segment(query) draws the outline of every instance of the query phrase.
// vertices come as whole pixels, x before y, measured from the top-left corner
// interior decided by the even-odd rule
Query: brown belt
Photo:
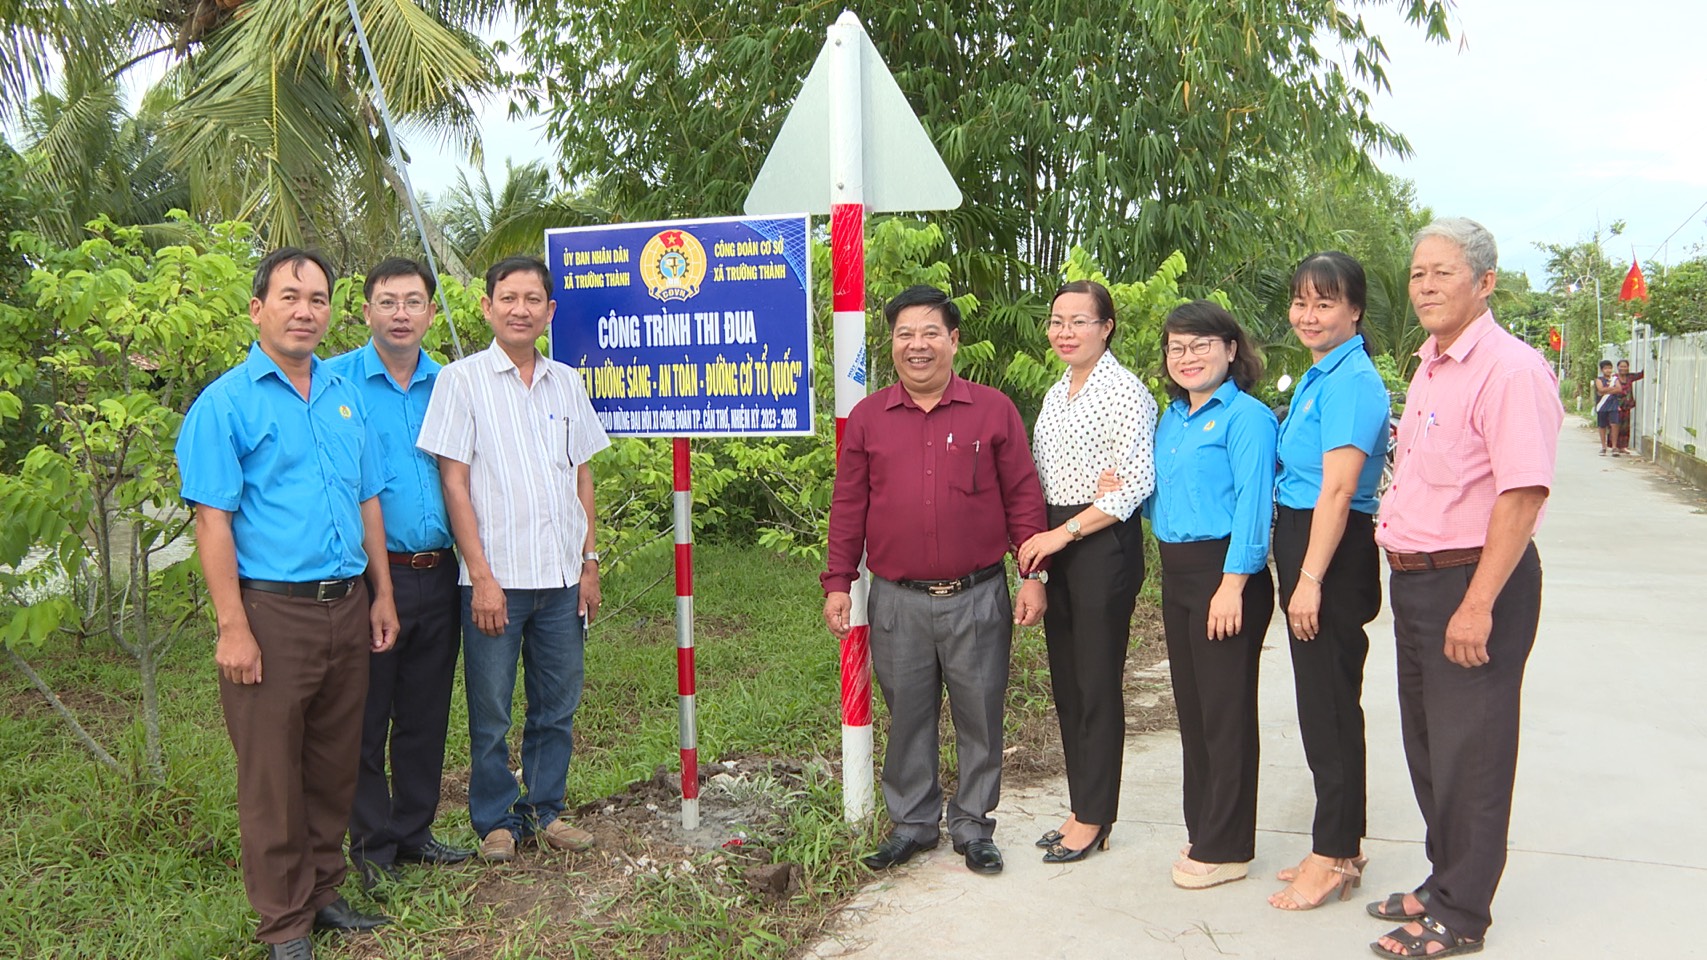
[[[413,569],[434,569],[442,563],[449,562],[454,554],[447,548],[438,550],[409,553],[405,552],[387,552],[391,564],[409,567]]]
[[[1401,553],[1390,551],[1385,552],[1392,570],[1402,572],[1415,572],[1444,569],[1470,565],[1479,562],[1482,551],[1482,547],[1440,551],[1431,553]]]

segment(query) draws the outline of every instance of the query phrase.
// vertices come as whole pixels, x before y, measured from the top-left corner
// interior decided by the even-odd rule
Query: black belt
[[[980,583],[1002,575],[1005,569],[1003,564],[999,562],[957,579],[928,581],[920,580],[901,580],[893,581],[899,586],[926,593],[934,597],[945,597],[954,595]]]
[[[388,551],[388,557],[391,564],[419,570],[432,569],[451,560],[453,555],[449,548],[415,552],[400,552]]]
[[[239,579],[239,587],[296,598],[310,598],[320,602],[328,602],[342,599],[351,593],[360,578],[352,577],[345,579],[306,582],[300,583],[245,579]]]

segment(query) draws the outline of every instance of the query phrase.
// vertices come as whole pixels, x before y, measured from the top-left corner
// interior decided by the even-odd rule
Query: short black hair
[[[372,299],[374,287],[381,281],[394,278],[412,276],[418,277],[423,281],[429,300],[436,295],[436,278],[424,265],[415,260],[401,257],[390,257],[375,265],[365,276],[363,286],[364,299]]]
[[[1608,359],[1604,359],[1599,362],[1599,367],[1603,369],[1613,367],[1614,365],[1613,361]]]
[[[1166,350],[1170,334],[1177,333],[1211,337],[1235,344],[1235,354],[1227,376],[1244,392],[1248,392],[1262,378],[1263,363],[1246,331],[1226,309],[1213,301],[1197,300],[1180,305],[1168,314],[1161,333],[1161,342],[1164,359],[1163,377],[1165,389],[1174,399],[1183,398],[1187,393],[1166,370]]]
[[[485,283],[486,295],[490,297],[497,283],[517,272],[530,271],[537,275],[549,299],[554,299],[552,275],[543,260],[532,256],[518,255],[505,258],[493,264],[485,273]]]
[[[961,321],[960,311],[946,292],[927,284],[919,284],[907,288],[886,303],[883,312],[888,326],[893,330],[900,312],[905,309],[916,306],[933,307],[939,312],[947,329],[951,331],[957,330]]]
[[[336,283],[337,277],[328,260],[320,252],[294,247],[282,247],[268,254],[257,264],[252,284],[252,297],[264,301],[269,291],[272,274],[281,266],[290,265],[293,269],[293,275],[298,275],[303,263],[311,263],[320,268],[327,280],[329,294]]]

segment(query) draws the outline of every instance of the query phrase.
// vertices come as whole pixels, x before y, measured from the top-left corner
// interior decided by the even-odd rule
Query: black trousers
[[[1116,523],[1068,545],[1053,557],[1049,574],[1045,626],[1052,687],[1060,727],[1072,811],[1080,822],[1101,825],[1116,821],[1125,736],[1123,674],[1129,642],[1131,617],[1145,572],[1141,520],[1135,513],[1129,520]],[[1086,507],[1049,505],[1048,515],[1051,528],[1080,513]]]
[[[1208,640],[1207,621],[1209,602],[1221,583],[1228,539],[1182,543],[1161,542],[1163,620],[1184,759],[1183,808],[1193,860],[1205,863],[1245,862],[1254,858],[1259,750],[1257,718],[1257,683],[1261,643],[1274,609],[1273,581],[1267,567],[1248,577],[1243,593],[1242,630],[1234,637],[1217,641]]]
[[[399,846],[414,848],[428,843],[439,801],[452,687],[460,645],[460,598],[455,561],[422,571],[394,563],[390,569],[401,630],[391,651],[371,655],[356,792],[349,823],[350,855],[353,860],[392,864]]]
[[[1426,848],[1433,874],[1417,889],[1429,892],[1429,914],[1461,936],[1480,939],[1491,922],[1491,902],[1504,869],[1519,737],[1521,686],[1528,656],[1536,638],[1541,598],[1542,572],[1537,549],[1531,543],[1495,602],[1487,665],[1465,669],[1444,656],[1444,633],[1477,568],[1472,565],[1432,571],[1392,573],[1390,584],[1397,646],[1397,678],[1402,732],[1413,788],[1427,829]]]
[[[1311,641],[1299,640],[1288,625],[1301,739],[1314,781],[1316,804],[1312,833],[1312,851],[1323,857],[1350,858],[1359,855],[1367,823],[1365,719],[1360,701],[1369,642],[1364,626],[1376,617],[1381,605],[1380,567],[1370,514],[1349,511],[1344,534],[1322,577],[1319,631]],[[1299,571],[1308,547],[1313,511],[1279,507],[1273,543],[1283,620],[1300,578]]]

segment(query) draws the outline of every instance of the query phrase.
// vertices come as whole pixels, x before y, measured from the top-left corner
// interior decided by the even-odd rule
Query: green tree
[[[103,216],[116,225],[150,226],[153,239],[164,240],[182,231],[167,219],[170,210],[190,208],[189,183],[168,161],[161,139],[162,111],[170,99],[158,94],[146,99],[137,114],[129,114],[115,79],[67,73],[59,89],[38,94],[25,112],[23,126],[27,139],[25,176],[40,195],[53,198],[36,208],[33,230],[58,245],[73,246],[87,235],[84,225]]]
[[[28,306],[0,305],[0,419],[12,420],[24,413],[21,392],[32,387],[47,397],[34,412],[41,428],[17,470],[0,476],[0,594],[10,605],[0,626],[0,654],[24,674],[95,756],[121,773],[125,767],[84,728],[27,661],[28,653],[58,638],[106,638],[135,660],[140,675],[143,752],[138,764],[154,781],[165,779],[156,676],[162,657],[199,612],[193,569],[184,540],[191,516],[177,504],[178,476],[172,447],[184,411],[197,390],[240,357],[252,330],[245,315],[253,243],[246,225],[231,225],[209,232],[184,224],[196,245],[149,249],[137,228],[119,228],[98,220],[91,238],[67,250],[31,234],[13,234],[12,250],[36,266],[24,288]]]
[[[992,303],[985,323],[1006,323],[1015,337],[1041,314],[1035,292],[1078,245],[1115,276],[1146,272],[1175,250],[1191,251],[1196,289],[1225,287],[1244,302],[1270,251],[1301,245],[1285,196],[1292,166],[1367,168],[1371,151],[1406,152],[1404,138],[1372,117],[1368,89],[1385,88],[1385,50],[1363,21],[1331,3],[1270,0],[1145,0],[1115,5],[1066,0],[1029,4],[920,4],[880,0],[860,9],[868,30],[967,197],[962,209],[930,218],[945,228],[956,286]],[[630,220],[736,213],[839,7],[785,4],[738,18],[710,0],[569,0],[545,11],[518,42],[527,59],[522,98],[547,112],[550,134],[564,145],[563,173],[573,182],[589,184],[594,201]],[[1444,38],[1447,2],[1392,0],[1415,25]]]
[[[400,122],[417,126],[478,153],[473,102],[492,89],[493,60],[475,32],[507,8],[495,0],[361,0],[359,6],[374,53],[377,77],[362,56],[343,0],[217,0],[170,2],[68,0],[55,4],[0,0],[0,23],[10,34],[0,49],[9,55],[0,71],[0,106],[18,109],[50,73],[111,78],[157,56],[171,61],[157,87],[172,94],[163,129],[168,158],[190,183],[194,213],[205,219],[228,217],[250,220],[269,244],[302,243],[325,246],[321,227],[351,213],[395,228],[403,185],[371,94],[377,78]],[[428,238],[453,272],[466,278],[466,270],[430,225]],[[68,99],[65,109],[91,115],[97,110]],[[98,95],[97,84],[83,85],[89,96]]]
[[[468,263],[490,263],[511,255],[538,252],[542,233],[548,228],[586,225],[612,221],[609,214],[573,194],[558,189],[546,164],[540,160],[518,166],[506,159],[506,178],[496,189],[482,169],[476,179],[459,172],[457,184],[430,205],[443,226],[446,238]]]
[[[1691,333],[1707,330],[1707,257],[1698,256],[1665,270],[1660,269],[1657,264],[1649,263],[1649,298],[1645,305],[1636,305],[1641,320],[1652,325],[1656,331],[1671,334]]]

